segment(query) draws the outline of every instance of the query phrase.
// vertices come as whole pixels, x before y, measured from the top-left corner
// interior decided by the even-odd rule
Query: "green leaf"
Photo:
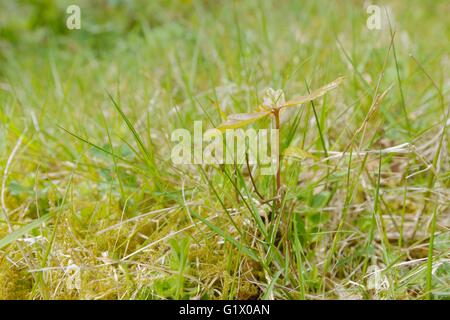
[[[313,196],[311,202],[311,206],[314,208],[323,208],[328,202],[331,196],[331,192],[327,191],[323,191],[318,193]]]
[[[28,194],[33,191],[32,190],[31,188],[25,186],[14,180],[15,181],[11,181],[9,185],[9,191],[12,196],[18,196],[26,194]]]
[[[305,96],[302,96],[293,101],[289,101],[281,106],[279,108],[293,107],[316,99],[322,96],[329,91],[334,89],[338,87],[343,81],[346,77],[340,77],[335,80],[320,88],[313,91],[309,94]]]
[[[219,130],[224,131],[227,129],[234,129],[243,127],[260,119],[269,115],[270,115],[270,111],[262,111],[264,112],[248,113],[244,113],[232,114],[228,116],[226,121],[221,124],[218,128]]]
[[[0,249],[1,249],[6,246],[15,241],[25,234],[31,231],[35,228],[37,227],[48,220],[52,216],[49,214],[47,214],[43,216],[18,229],[9,234],[5,237],[0,240]]]

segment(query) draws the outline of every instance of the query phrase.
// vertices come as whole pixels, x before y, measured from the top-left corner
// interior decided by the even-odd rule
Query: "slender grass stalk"
[[[276,142],[278,150],[277,168],[276,171],[276,197],[280,197],[281,181],[281,160],[280,139],[280,118],[279,109],[274,109],[273,111],[275,122],[275,129],[278,131],[277,136],[277,140]],[[279,199],[277,201],[276,199],[277,206],[278,211],[281,203]]]
[[[401,101],[401,105],[402,107],[406,125],[408,133],[410,140],[412,137],[412,133],[411,124],[409,119],[408,112],[406,106],[404,94],[403,90],[402,81],[400,75],[399,64],[397,56],[394,38],[395,37],[395,33],[393,30],[390,18],[387,9],[386,10],[386,15],[388,18],[389,27],[391,36],[393,40],[392,41],[392,47],[395,64],[396,70],[397,79]]]
[[[434,242],[436,226],[437,208],[437,204],[434,209],[433,213],[430,230],[430,236],[428,252],[427,264],[426,279],[426,290],[427,294],[426,297],[429,301],[433,299],[432,288],[432,283],[433,261]]]
[[[428,177],[427,186],[427,190],[424,196],[424,203],[422,208],[417,219],[417,222],[413,230],[412,238],[414,238],[419,228],[421,218],[426,211],[430,202],[430,199],[437,177],[436,169],[441,155],[441,151],[444,144],[444,139],[446,136],[448,121],[450,114],[450,105],[447,109],[446,116],[445,113],[445,99],[441,89],[434,80],[431,76],[425,69],[422,65],[415,57],[411,55],[411,57],[430,81],[436,90],[439,96],[440,106],[444,115],[443,120],[443,126],[442,131],[437,148],[432,161],[432,168]]]
[[[398,247],[402,247],[404,243],[404,230],[405,216],[407,203],[407,199],[408,189],[407,191],[408,182],[407,175],[409,171],[410,163],[409,159],[408,158],[408,163],[406,169],[404,178],[403,197],[402,205],[401,218],[400,226],[399,231],[399,236]]]

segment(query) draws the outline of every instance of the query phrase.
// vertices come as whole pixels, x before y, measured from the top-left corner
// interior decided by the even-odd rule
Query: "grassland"
[[[450,22],[448,1],[376,1],[389,9],[391,28],[384,13],[382,30],[368,30],[366,3],[357,1],[93,1],[78,1],[82,14],[82,30],[67,30],[65,8],[74,1],[1,1],[0,8],[0,173],[1,184],[0,247],[0,299],[432,299],[447,299],[450,294],[450,203],[449,116]],[[274,177],[259,175],[257,168],[253,170],[254,186],[246,166],[172,165],[170,133],[179,127],[191,130],[196,119],[211,129],[221,123],[221,114],[248,112],[260,103],[264,87],[281,88],[290,99],[338,78],[346,75],[345,83],[313,104],[304,104],[284,120],[281,132],[281,148],[300,147],[308,156],[282,159],[282,199],[278,210],[274,204]],[[268,122],[255,122],[254,128],[267,128]]]

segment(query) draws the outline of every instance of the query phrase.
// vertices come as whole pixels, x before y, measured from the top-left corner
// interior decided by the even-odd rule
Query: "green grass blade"
[[[47,221],[51,218],[51,214],[47,214],[43,216],[12,232],[5,237],[0,240],[0,249],[1,249],[10,244],[14,242],[24,235],[28,233],[39,226]]]

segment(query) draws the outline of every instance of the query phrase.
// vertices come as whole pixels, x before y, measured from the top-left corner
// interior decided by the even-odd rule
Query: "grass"
[[[2,2],[0,6],[0,169],[1,189],[0,242],[0,299],[448,299],[450,292],[450,243],[449,80],[449,4],[445,1],[384,1],[391,21],[384,16],[382,30],[369,30],[366,26],[367,15],[363,1],[345,1],[339,4],[322,1],[239,1],[152,1],[92,2],[80,0],[83,29],[69,31],[64,26],[65,10],[70,1]],[[347,80],[321,98],[281,115],[280,150],[302,150],[281,158],[281,198],[277,198],[276,176],[263,176],[252,165],[174,165],[170,159],[172,131],[178,128],[193,130],[194,121],[202,120],[204,129],[217,127],[230,114],[251,112],[259,105],[265,88],[282,89],[288,98],[305,95],[344,74]],[[268,128],[270,118],[252,123],[253,128]]]

